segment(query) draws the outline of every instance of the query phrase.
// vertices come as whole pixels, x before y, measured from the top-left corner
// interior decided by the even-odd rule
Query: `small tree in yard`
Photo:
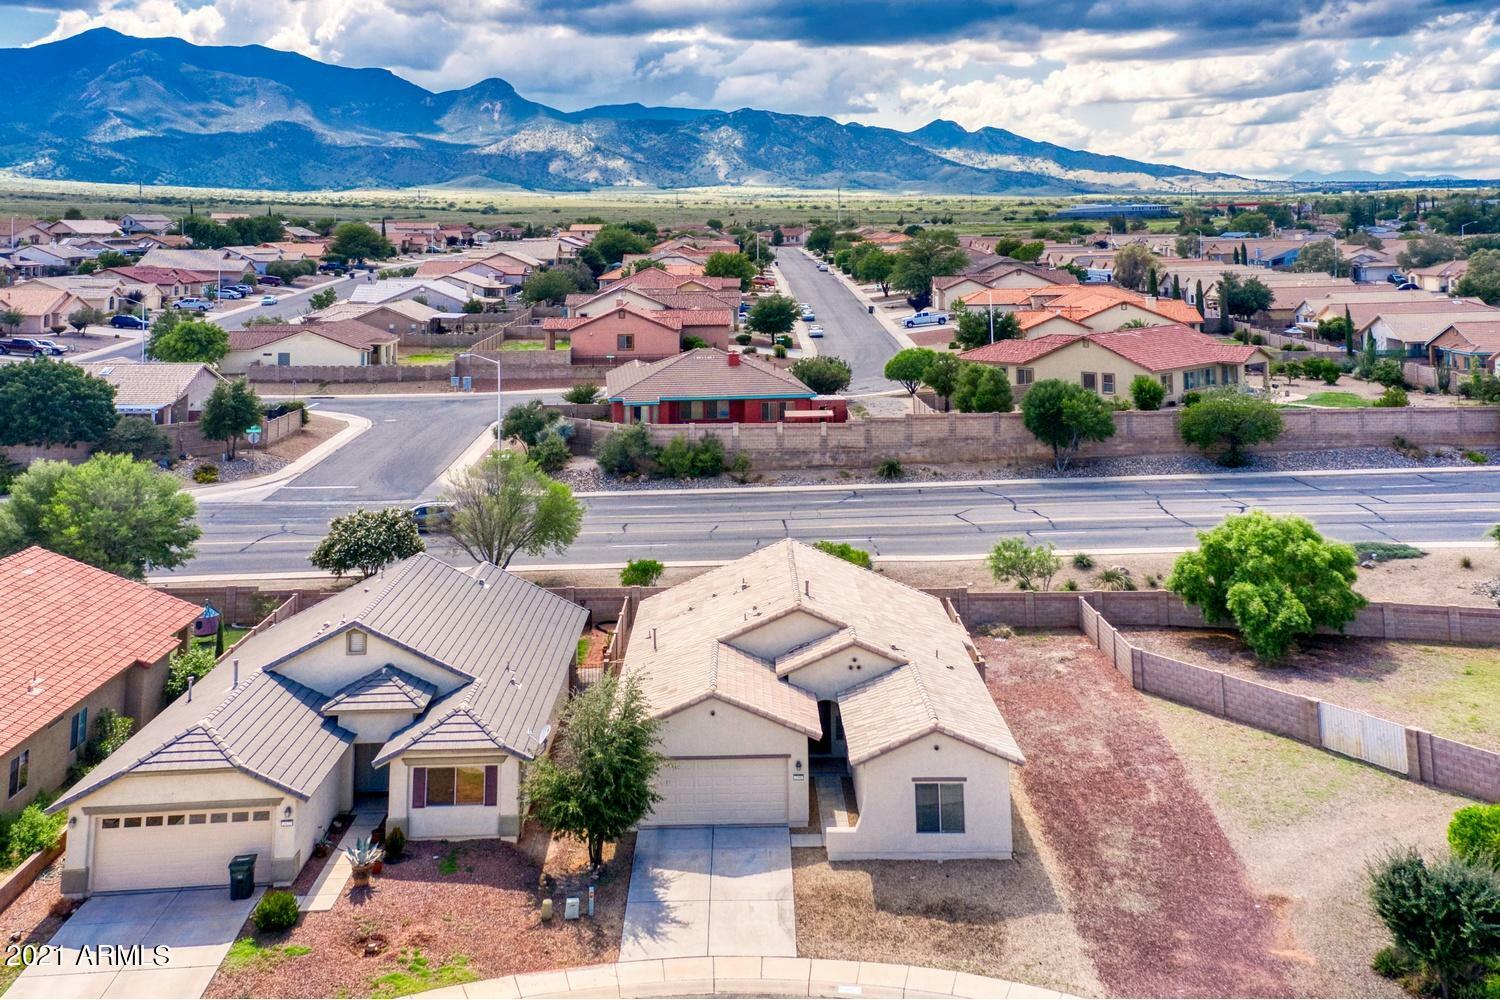
[[[1413,847],[1395,851],[1370,866],[1370,898],[1376,912],[1391,934],[1395,951],[1386,967],[1407,965],[1418,989],[1449,997],[1487,975],[1494,977],[1494,964],[1500,953],[1500,873],[1486,865],[1451,859],[1429,863]],[[1491,996],[1494,992],[1486,988],[1458,995]]]
[[[584,382],[573,386],[563,393],[564,401],[573,404],[584,405],[597,403],[601,389],[596,383]]]
[[[1280,413],[1271,402],[1231,387],[1224,387],[1203,394],[1197,403],[1185,410],[1178,422],[1179,434],[1185,442],[1205,450],[1216,446],[1224,449],[1218,460],[1219,464],[1231,468],[1243,465],[1246,459],[1245,446],[1274,440],[1281,434],[1284,426]]]
[[[172,442],[152,421],[141,417],[120,414],[114,426],[97,444],[96,453],[126,454],[137,460],[154,461],[165,457],[171,452]]]
[[[873,569],[872,559],[869,552],[855,547],[845,542],[836,542],[824,540],[814,543],[814,548],[820,551],[865,569]]]
[[[164,686],[164,694],[169,699],[175,699],[185,693],[188,688],[190,678],[196,683],[216,667],[216,660],[213,649],[206,645],[196,645],[175,653],[171,656],[168,674]]]
[[[563,713],[553,753],[539,757],[531,767],[525,784],[526,796],[542,826],[552,832],[585,843],[591,866],[602,867],[604,843],[620,838],[646,816],[661,797],[654,790],[656,774],[669,762],[659,751],[659,723],[650,714],[636,677],[607,675],[569,702]]]
[[[453,505],[449,534],[471,558],[504,568],[519,551],[538,556],[547,552],[561,553],[574,541],[581,526],[583,508],[566,485],[549,478],[529,457],[513,451],[493,451],[478,463],[460,474],[445,499]]]
[[[200,429],[209,440],[225,441],[227,457],[232,461],[236,456],[239,439],[252,427],[258,425],[263,418],[265,407],[246,379],[241,378],[230,382],[219,382],[213,389],[202,411]]]
[[[1386,358],[1375,361],[1367,378],[1385,387],[1404,387],[1404,374],[1401,362],[1393,358]]]
[[[13,333],[25,320],[25,313],[17,307],[5,307],[0,309],[0,327],[9,333]]]
[[[338,299],[336,290],[332,288],[327,288],[312,294],[309,298],[309,306],[312,311],[317,311],[325,309],[333,305]]]
[[[560,417],[559,411],[549,409],[539,400],[533,400],[522,406],[514,407],[505,414],[501,430],[501,439],[518,438],[529,448],[536,445],[539,440]]]
[[[952,396],[957,387],[963,363],[955,354],[944,352],[934,352],[934,356],[923,373],[922,382],[944,400],[945,411],[948,407]]]
[[[229,335],[218,325],[203,319],[191,319],[180,313],[168,311],[163,313],[153,325],[148,337],[147,352],[152,359],[167,362],[197,362],[215,365],[229,353]]]
[[[1053,546],[1049,543],[1029,545],[1021,537],[1008,537],[996,544],[987,557],[987,563],[994,579],[998,582],[1014,579],[1021,590],[1039,589],[1044,591],[1048,589],[1052,578],[1062,565],[1062,560],[1055,555]]]
[[[1447,840],[1454,855],[1462,860],[1486,864],[1500,871],[1500,803],[1467,806],[1456,810],[1447,830]]]
[[[1160,409],[1165,395],[1165,389],[1160,380],[1147,375],[1137,375],[1130,384],[1130,389],[1132,400],[1136,408],[1143,411],[1155,411]]]
[[[1060,472],[1066,468],[1079,447],[1085,442],[1106,440],[1115,433],[1112,409],[1096,394],[1076,384],[1057,379],[1048,379],[1033,384],[1022,400],[1023,425],[1039,440],[1053,448],[1055,466]]]
[[[358,571],[362,580],[372,576],[385,566],[425,551],[415,520],[408,511],[398,508],[367,510],[361,508],[349,514],[333,518],[328,532],[309,557],[311,564],[340,578],[349,572]]]
[[[1304,375],[1310,378],[1321,379],[1326,385],[1335,385],[1343,373],[1339,365],[1328,359],[1314,357],[1302,362],[1301,368]]]
[[[848,386],[852,378],[852,370],[848,364],[841,359],[830,355],[801,358],[790,367],[790,373],[820,395],[829,395],[838,393]]]
[[[1326,541],[1307,520],[1295,517],[1277,517],[1258,511],[1230,517],[1213,530],[1198,533],[1199,547],[1178,557],[1165,587],[1200,609],[1209,624],[1236,623],[1246,644],[1265,662],[1281,657],[1299,636],[1310,634],[1320,627],[1340,629],[1368,602],[1352,588],[1357,574],[1357,556],[1352,546]]]
[[[612,430],[596,447],[596,456],[600,466],[606,473],[616,476],[652,476],[660,470],[660,447],[654,444],[645,425],[636,424]]]
[[[98,442],[116,426],[119,418],[114,406],[115,392],[113,386],[76,366],[35,359],[0,367],[0,446],[48,446]]]
[[[746,327],[752,331],[771,336],[789,333],[800,314],[799,305],[789,297],[774,294],[761,297],[751,308],[746,320]]]
[[[884,376],[888,379],[899,383],[913,396],[936,356],[936,352],[927,348],[907,348],[898,352],[887,361],[884,370]]]
[[[76,331],[81,332],[90,325],[101,325],[107,320],[103,311],[94,307],[84,306],[70,312],[67,319],[69,324]]]
[[[663,564],[656,560],[650,559],[636,559],[627,563],[620,573],[620,582],[622,586],[638,586],[649,587],[655,585],[665,570]]]

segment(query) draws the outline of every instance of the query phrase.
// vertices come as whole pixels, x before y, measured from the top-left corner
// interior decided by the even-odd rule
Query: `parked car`
[[[409,512],[416,523],[419,532],[443,531],[450,525],[452,518],[452,508],[450,504],[435,502],[431,502],[412,507]]]
[[[821,263],[817,266],[817,270],[821,272],[827,272],[830,270],[829,266],[825,263]]]
[[[277,305],[279,301],[276,295],[270,294],[266,294],[261,297],[260,302],[261,306],[273,306]]]
[[[904,319],[902,323],[905,328],[910,329],[921,326],[940,325],[945,325],[949,318],[948,313],[934,310],[922,310]]]
[[[212,310],[214,303],[208,298],[191,296],[180,298],[174,303],[174,307],[180,310],[203,312]]]
[[[255,290],[253,285],[245,283],[238,283],[226,287],[238,292],[243,296],[250,296]]]
[[[47,339],[15,337],[7,339],[0,340],[0,354],[28,354],[34,357],[41,357],[45,355],[60,356],[68,352],[69,348]]]
[[[232,287],[223,287],[218,290],[218,297],[222,300],[240,300],[246,296],[241,292]]]
[[[335,274],[343,274],[346,269],[343,264],[334,262],[324,262],[317,265],[317,270],[322,273]]]
[[[803,321],[811,323],[815,320],[815,313],[809,308],[805,307],[801,317]]]
[[[807,332],[809,337],[816,339],[824,337],[825,330],[819,325],[811,325]]]
[[[1396,286],[1398,291],[1407,291],[1418,290],[1419,286],[1415,282],[1406,281]]]
[[[283,285],[282,278],[272,275],[263,275],[258,278],[259,284],[271,287],[279,287]]]
[[[125,329],[145,329],[150,325],[144,318],[133,314],[121,313],[110,318],[109,323],[110,327]]]

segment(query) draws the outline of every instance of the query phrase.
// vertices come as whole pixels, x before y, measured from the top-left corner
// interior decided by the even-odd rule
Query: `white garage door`
[[[659,774],[657,788],[662,797],[646,825],[770,824],[787,823],[787,758],[720,757],[716,758],[676,758]]]
[[[95,818],[92,887],[97,892],[196,886],[228,886],[228,861],[237,854],[257,853],[256,881],[269,881],[272,856],[272,828],[270,808],[128,814]]]

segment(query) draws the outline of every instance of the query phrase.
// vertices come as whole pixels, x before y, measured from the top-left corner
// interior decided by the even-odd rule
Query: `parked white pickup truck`
[[[908,329],[920,326],[939,325],[944,325],[948,322],[949,314],[945,312],[930,310],[922,310],[902,320],[902,325]]]

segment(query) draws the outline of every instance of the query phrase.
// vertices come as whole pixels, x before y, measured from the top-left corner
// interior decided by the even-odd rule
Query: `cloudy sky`
[[[461,88],[488,76],[502,76],[528,97],[566,110],[624,101],[730,109],[746,106],[910,129],[942,116],[970,128],[988,125],[1091,151],[1259,176],[1343,170],[1500,177],[1500,5],[1494,0],[855,0],[211,0],[37,0],[4,9],[0,43],[24,46],[105,25],[135,35],[175,35],[200,44],[264,44],[344,65],[383,67],[433,90]]]

